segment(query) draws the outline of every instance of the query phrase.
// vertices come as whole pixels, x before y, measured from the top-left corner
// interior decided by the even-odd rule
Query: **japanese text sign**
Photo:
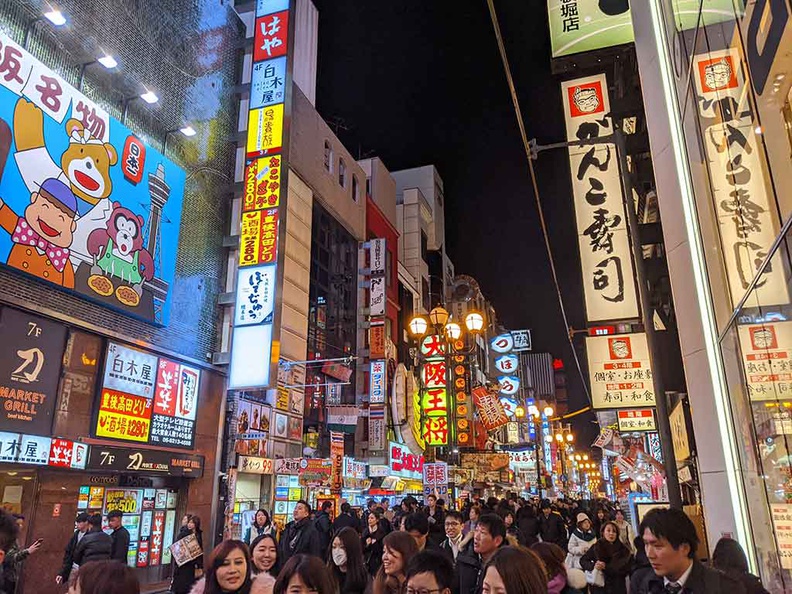
[[[420,480],[422,477],[422,471],[424,463],[423,456],[412,453],[406,445],[390,442],[389,447],[390,474],[404,478],[411,478]]]
[[[528,351],[532,350],[531,331],[527,329],[523,330],[511,331],[511,333],[514,343],[513,351],[516,352]]]
[[[238,471],[244,473],[267,475],[273,474],[273,460],[268,458],[255,457],[251,456],[239,456],[237,467]]]
[[[0,313],[0,334],[3,338],[0,348],[0,400],[2,407],[0,414],[0,430],[15,432],[23,431],[44,434],[51,434],[53,413],[56,405],[58,385],[66,340],[66,327],[40,317],[4,307]]]
[[[590,322],[597,321],[635,318],[639,316],[634,280],[634,269],[624,208],[618,156],[615,145],[601,143],[570,147],[569,154],[585,295],[587,318]],[[613,133],[606,75],[601,74],[562,83],[562,91],[568,141],[590,140]]]
[[[592,404],[593,409],[635,408],[637,406],[655,406],[655,398],[653,377],[645,334],[641,333],[610,336],[587,337],[586,342],[591,386]]]
[[[738,333],[742,356],[743,367],[749,398],[754,401],[779,401],[792,399],[792,322],[786,321],[753,325],[738,325]]]
[[[485,386],[480,386],[473,389],[472,393],[473,399],[477,407],[480,419],[485,428],[489,431],[493,430],[507,423],[508,419],[496,393],[489,390]]]
[[[490,348],[497,353],[508,353],[512,351],[514,347],[514,339],[512,335],[507,333],[508,334],[502,334],[491,339],[490,344]]]
[[[375,404],[381,404],[385,402],[385,384],[386,380],[385,375],[385,361],[380,360],[378,361],[372,361],[370,365],[370,403]]]
[[[639,409],[637,410],[621,410],[617,411],[618,428],[620,432],[624,433],[657,431],[653,409]]]
[[[4,34],[0,33],[0,118],[11,130],[0,142],[9,155],[0,182],[0,228],[0,263],[96,302],[150,322],[167,325],[172,296],[170,288],[174,281],[185,180],[184,171],[140,139],[93,101],[84,96]]]

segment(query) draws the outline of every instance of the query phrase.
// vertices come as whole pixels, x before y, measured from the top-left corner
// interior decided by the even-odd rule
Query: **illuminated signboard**
[[[447,384],[448,380],[445,343],[442,337],[438,335],[431,335],[424,338],[421,343],[421,352],[426,359],[421,368],[422,390],[421,394],[422,432],[426,445],[435,446],[447,445],[449,440],[449,429],[448,420],[449,404]]]
[[[241,214],[236,305],[229,372],[229,389],[269,387],[278,361],[273,349],[278,336],[279,314],[275,307],[282,281],[282,266],[277,266],[282,255],[279,245],[284,235],[286,187],[288,166],[288,129],[285,125],[291,108],[289,101],[291,81],[290,13],[288,0],[257,0],[256,6],[246,148],[246,155]]]
[[[618,157],[615,144],[602,143],[568,148],[582,269],[587,319],[591,321],[637,318],[639,314],[634,279],[635,275],[624,207]],[[561,86],[566,122],[567,140],[574,141],[605,136],[613,133],[606,75],[600,74],[565,82]]]
[[[636,410],[621,410],[617,411],[618,428],[620,433],[643,432],[656,431],[656,424],[653,409],[638,409]]]
[[[3,222],[0,234],[0,264],[129,315],[165,326],[168,322],[176,264],[186,173],[154,148],[139,140],[129,129],[2,33],[0,40],[8,70],[0,80],[0,118],[6,125],[4,170],[0,182],[0,218]]]
[[[424,458],[420,455],[413,454],[407,446],[393,442],[389,442],[389,474],[392,476],[421,480],[424,463]]]
[[[109,342],[97,414],[93,432],[95,437],[180,448],[191,449],[194,445],[200,371],[191,367],[129,347]]]
[[[591,386],[592,408],[600,409],[630,408],[652,406],[656,404],[653,382],[653,377],[645,333],[634,333],[611,336],[586,337],[586,342]]]
[[[454,404],[454,440],[461,447],[472,447],[474,410],[471,402],[470,385],[470,367],[466,357],[462,355],[455,355],[453,359],[453,382]]]

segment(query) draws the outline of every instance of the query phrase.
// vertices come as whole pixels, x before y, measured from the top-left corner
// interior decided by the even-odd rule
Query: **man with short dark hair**
[[[313,555],[322,558],[324,557],[320,536],[313,522],[310,518],[311,510],[309,505],[304,499],[297,502],[293,514],[293,521],[287,524],[280,539],[278,560],[284,564],[294,555],[300,553]]]
[[[444,526],[445,530],[446,538],[439,547],[449,554],[455,563],[458,556],[465,548],[473,538],[474,533],[470,531],[467,535],[463,535],[463,519],[460,513],[452,510],[446,513]]]
[[[681,509],[656,509],[648,512],[641,523],[639,533],[643,540],[646,554],[654,573],[650,573],[643,579],[631,583],[630,594],[744,594],[745,590],[742,584],[715,570],[708,568],[694,558],[699,541],[694,524]]]
[[[544,500],[541,505],[542,514],[539,520],[539,529],[542,541],[556,544],[566,551],[568,538],[565,522],[560,514],[552,509],[552,506],[549,500]]]
[[[426,550],[416,554],[409,563],[406,569],[406,594],[450,594],[453,585],[454,575],[453,567],[448,558],[436,551]]]
[[[457,584],[453,591],[458,594],[481,594],[484,575],[483,569],[498,549],[506,543],[506,528],[501,517],[496,514],[488,512],[482,515],[479,519],[474,532],[472,549],[468,547],[458,555],[456,569]]]
[[[337,516],[333,522],[332,527],[333,534],[336,535],[345,527],[350,527],[359,532],[359,522],[355,516],[353,510],[348,502],[344,501],[341,505],[340,509],[341,513]]]
[[[88,531],[79,542],[76,547],[73,557],[73,563],[79,567],[90,561],[108,560],[111,559],[112,545],[112,538],[102,530],[102,518],[100,514],[95,514],[90,516],[88,521],[89,527]]]
[[[63,564],[60,572],[56,577],[56,584],[62,584],[67,583],[72,570],[77,568],[74,562],[74,554],[78,544],[89,530],[89,515],[85,512],[81,512],[76,516],[75,523],[75,530],[66,547],[63,559]]]
[[[409,534],[416,542],[419,551],[424,550],[429,543],[428,539],[429,531],[429,522],[426,516],[421,513],[414,513],[406,516],[403,521],[401,529]],[[429,548],[434,548],[430,546]]]
[[[122,526],[123,512],[120,510],[112,510],[107,514],[108,526],[112,530],[111,537],[112,542],[111,559],[116,560],[127,566],[128,562],[127,558],[130,544],[130,534],[126,528]]]
[[[321,550],[325,551],[329,548],[332,534],[332,521],[329,514],[333,507],[333,503],[330,501],[323,501],[320,507],[320,511],[315,515],[314,524],[319,535]]]

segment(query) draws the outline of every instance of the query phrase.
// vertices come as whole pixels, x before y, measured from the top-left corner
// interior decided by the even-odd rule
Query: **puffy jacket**
[[[565,563],[567,567],[581,569],[580,560],[583,556],[596,541],[596,537],[587,541],[573,532],[568,541],[568,554]]]
[[[80,566],[90,561],[107,560],[111,559],[112,545],[111,537],[101,530],[87,532],[77,545],[73,557],[73,561],[76,565]]]

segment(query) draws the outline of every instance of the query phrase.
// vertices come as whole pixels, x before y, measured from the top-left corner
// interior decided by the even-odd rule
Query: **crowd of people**
[[[472,497],[458,510],[447,510],[443,500],[429,494],[423,507],[410,495],[395,509],[372,499],[360,515],[347,503],[342,503],[338,517],[331,519],[328,505],[313,511],[307,501],[297,502],[292,519],[280,532],[265,509],[257,511],[252,526],[244,532],[243,540],[225,540],[208,553],[175,567],[170,591],[175,594],[437,594],[700,594],[704,593],[767,594],[758,579],[749,573],[746,556],[736,541],[726,538],[717,543],[710,566],[702,563],[696,557],[699,541],[694,524],[681,509],[653,509],[642,519],[637,538],[623,512],[606,503],[589,510],[576,502]],[[123,543],[123,533],[114,538],[101,531],[101,519],[79,515],[76,532],[68,544],[57,584],[68,584],[69,594],[140,594],[135,572],[117,557],[113,541]],[[9,561],[16,571],[25,556],[17,542],[19,527],[14,518],[0,511],[0,561],[4,562],[0,594],[12,594],[16,572],[6,571]],[[203,547],[201,523],[197,516],[185,516],[177,540],[193,535]]]

